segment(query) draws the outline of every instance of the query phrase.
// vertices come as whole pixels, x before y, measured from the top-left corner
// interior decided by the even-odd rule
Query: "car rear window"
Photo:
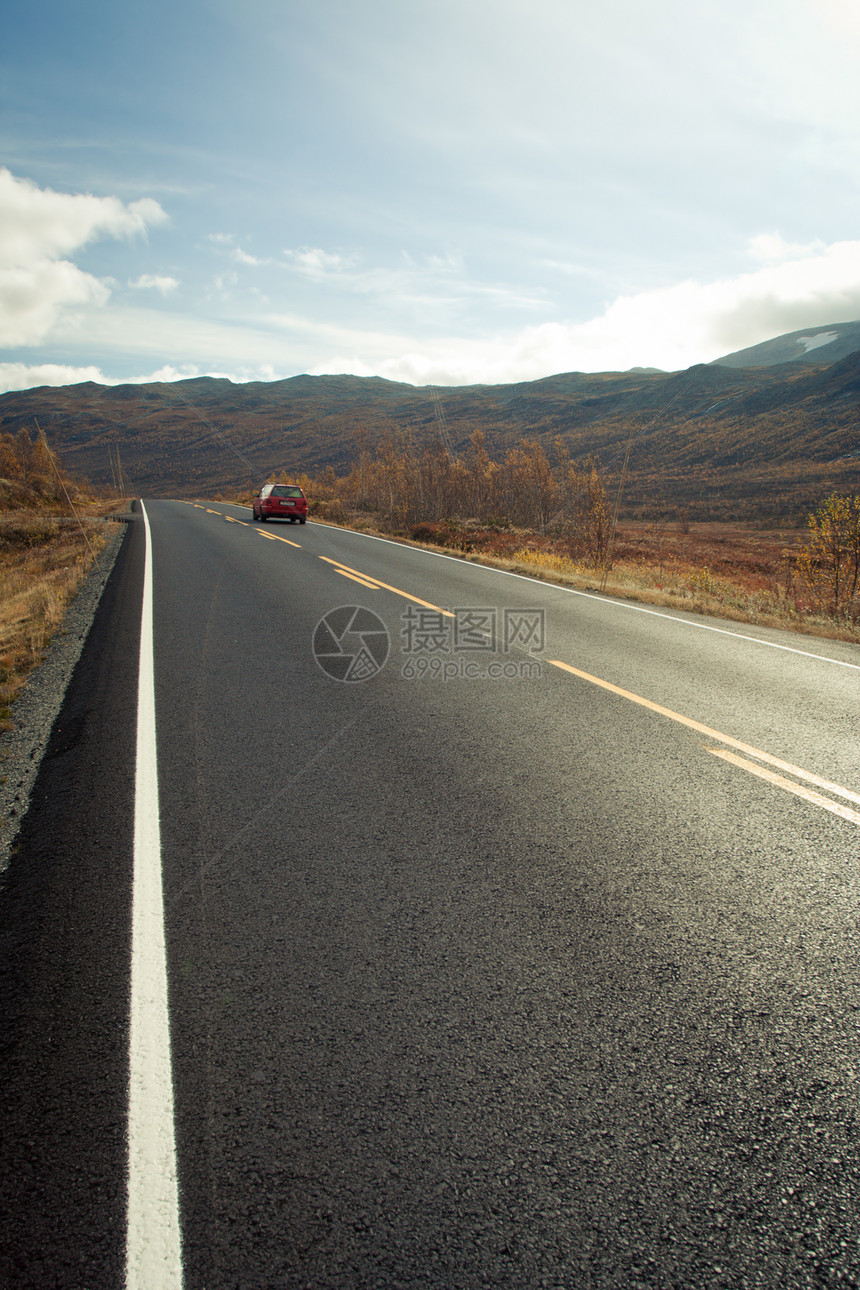
[[[296,486],[274,486],[271,491],[271,496],[286,498],[301,498],[303,495],[302,490]]]

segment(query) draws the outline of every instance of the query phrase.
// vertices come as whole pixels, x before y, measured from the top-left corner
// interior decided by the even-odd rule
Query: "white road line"
[[[181,1290],[182,1277],[165,950],[156,746],[152,595],[152,539],[147,513],[141,501],[146,543],[139,674],[135,793],[128,1138],[128,1198],[126,1274],[127,1290]]]
[[[695,629],[708,631],[782,651],[860,671],[860,665],[760,638],[747,634],[684,618],[617,598],[579,590],[533,577],[462,559],[384,538],[314,521],[314,525],[350,534],[427,555],[512,578],[523,580],[550,590],[597,601],[606,606],[645,614],[681,624]]]

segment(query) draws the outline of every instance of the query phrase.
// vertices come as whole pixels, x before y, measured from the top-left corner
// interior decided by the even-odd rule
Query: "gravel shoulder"
[[[10,850],[28,806],[31,792],[55,721],[61,709],[68,686],[94,619],[99,602],[127,532],[125,523],[120,532],[106,544],[69,607],[62,628],[52,640],[42,662],[29,679],[13,708],[14,729],[0,734],[0,874],[7,868]]]

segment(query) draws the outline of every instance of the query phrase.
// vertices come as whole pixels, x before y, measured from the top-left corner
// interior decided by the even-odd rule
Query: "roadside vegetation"
[[[395,444],[415,460],[435,433],[448,440],[460,460],[468,457],[474,431],[483,432],[489,456],[499,463],[522,437],[539,442],[555,467],[555,441],[561,434],[575,462],[595,454],[610,472],[632,442],[632,465],[624,496],[627,513],[650,519],[660,514],[668,497],[673,506],[689,506],[694,521],[798,524],[824,497],[858,491],[857,393],[860,388],[860,351],[833,362],[826,345],[811,359],[752,370],[700,364],[684,372],[563,373],[523,383],[436,388],[347,375],[299,376],[279,381],[238,383],[210,377],[107,387],[88,382],[0,394],[0,429],[16,434],[22,424],[32,431],[35,415],[73,473],[108,482],[106,453],[120,444],[129,469],[153,496],[208,496],[240,487],[237,465],[244,458],[268,473],[318,462],[346,475],[357,455],[356,440],[391,433]]]
[[[104,521],[105,516],[123,509],[125,503],[114,497],[97,496],[86,484],[70,479],[36,427],[33,436],[24,428],[16,436],[0,435],[0,730],[12,728],[11,705],[34,667],[38,665],[50,640],[61,626],[67,606],[95,559],[119,526]]]
[[[830,495],[808,519],[806,528],[772,528],[715,521],[695,523],[685,509],[667,507],[647,519],[617,518],[622,498],[617,479],[610,489],[595,461],[574,462],[560,439],[549,456],[539,441],[523,439],[498,461],[488,454],[482,432],[474,432],[467,452],[455,457],[440,439],[422,448],[402,432],[387,434],[374,448],[360,438],[358,459],[348,474],[339,478],[330,467],[316,478],[284,471],[282,480],[301,484],[310,498],[310,514],[319,520],[397,537],[556,582],[655,604],[860,643],[860,495]],[[249,505],[250,492],[238,498]]]

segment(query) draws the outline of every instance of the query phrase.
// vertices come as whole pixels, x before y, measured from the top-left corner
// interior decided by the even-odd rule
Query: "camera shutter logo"
[[[362,606],[340,606],[326,614],[317,624],[313,635],[312,650],[317,663],[326,674],[337,681],[352,683],[366,681],[379,673],[387,661],[390,648],[389,632],[381,619],[373,612]]]

